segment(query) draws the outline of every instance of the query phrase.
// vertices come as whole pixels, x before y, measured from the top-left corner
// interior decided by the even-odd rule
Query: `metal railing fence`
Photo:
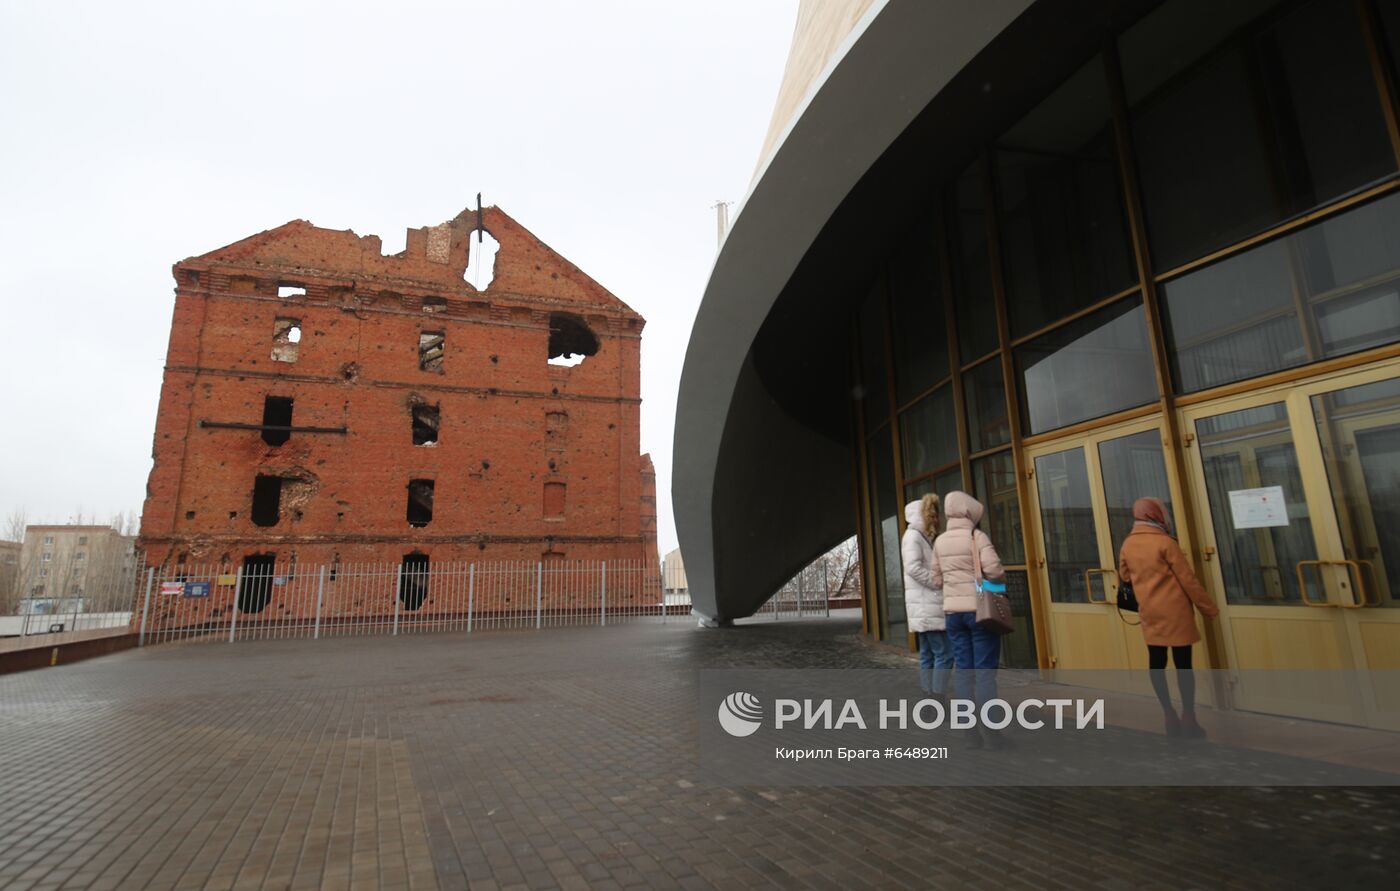
[[[674,591],[664,595],[661,568],[645,561],[557,561],[538,562],[406,563],[339,564],[320,566],[272,564],[235,567],[178,565],[148,569],[132,617],[143,644],[185,640],[243,640],[389,634],[609,624],[650,617],[666,621],[690,615],[688,594],[682,602]]]

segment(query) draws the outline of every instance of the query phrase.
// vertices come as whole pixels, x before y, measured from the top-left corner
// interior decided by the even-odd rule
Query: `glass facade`
[[[1380,101],[1354,0],[1314,0],[1303,4],[1193,0],[1166,4],[1123,35],[1119,49],[1131,115],[1149,237],[1156,266],[1167,270],[1254,234],[1393,173],[1396,161],[1380,112]]]
[[[1145,324],[1145,309],[1136,295],[1075,320],[1017,348],[1015,356],[1023,393],[1022,404],[1029,433],[1036,434],[1153,402],[1158,396]]]
[[[1172,482],[1180,474],[1165,431],[1183,423],[1206,477],[1193,514],[1213,523],[1226,602],[1251,605],[1296,604],[1339,595],[1293,570],[1318,554],[1291,423],[1283,402],[1176,418],[1178,408],[1302,375],[1314,363],[1361,365],[1393,356],[1400,339],[1400,175],[1386,114],[1397,116],[1390,85],[1400,61],[1400,3],[1344,0],[1168,0],[1083,64],[930,196],[928,215],[890,250],[871,296],[856,313],[858,418],[874,470],[861,493],[879,540],[866,546],[889,606],[876,635],[898,641],[904,629],[897,548],[902,501],[965,486],[988,508],[982,524],[1026,592],[1018,609],[1105,600],[1118,550],[1132,525],[1132,502],[1146,494],[1162,498],[1177,524]],[[1400,563],[1399,518],[1393,517],[1400,441],[1400,407],[1391,391],[1343,388],[1310,401],[1349,557],[1377,577]],[[1235,530],[1227,495],[1260,486],[1282,489],[1287,523]],[[1378,605],[1398,603],[1385,578],[1367,578],[1365,594]],[[1009,664],[1035,664],[1039,657],[1027,623],[1027,646],[1007,647]],[[1122,423],[1123,434],[1089,432]]]
[[[1180,392],[1188,393],[1390,343],[1400,339],[1400,216],[1400,194],[1391,194],[1163,284],[1162,299],[1175,382]]]
[[[995,152],[1002,252],[1005,258],[1006,297],[1013,338],[1028,335],[1072,313],[1130,287],[1136,277],[1111,123],[1108,85],[1102,60],[1095,58],[1001,138]]]

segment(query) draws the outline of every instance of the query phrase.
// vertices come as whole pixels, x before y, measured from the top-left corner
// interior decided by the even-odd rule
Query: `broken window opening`
[[[417,611],[426,600],[429,577],[429,555],[416,552],[404,555],[400,571],[399,598],[405,610]]]
[[[278,318],[274,320],[273,343],[271,357],[274,361],[289,362],[297,361],[301,336],[301,320],[288,318]]]
[[[448,304],[446,298],[435,296],[428,296],[423,298],[422,307],[423,311],[430,313],[439,312],[447,309]]]
[[[306,297],[306,286],[292,282],[278,282],[278,298],[301,297]]]
[[[293,397],[265,396],[262,424],[264,428],[261,434],[263,441],[270,446],[279,446],[287,442],[291,434],[290,430],[268,429],[274,427],[290,427],[292,423],[293,409]]]
[[[280,503],[283,480],[281,477],[258,474],[256,478],[253,492],[251,518],[254,524],[261,527],[270,527],[278,524],[280,516]]]
[[[420,332],[419,343],[419,364],[421,370],[441,373],[443,369],[443,359],[445,352],[445,332]]]
[[[563,518],[565,510],[566,484],[559,482],[545,482],[543,494],[544,506],[544,518]]]
[[[599,348],[598,339],[582,318],[574,314],[557,312],[550,315],[550,333],[548,345],[548,364],[572,367],[581,363],[585,358],[595,355]]]
[[[437,444],[439,434],[440,405],[414,404],[412,408],[412,427],[413,445],[418,446],[429,446]]]
[[[433,514],[433,504],[435,481],[430,479],[414,479],[409,481],[408,486],[407,519],[410,526],[417,528],[425,527],[431,522]]]
[[[242,571],[237,599],[237,610],[243,613],[259,613],[265,609],[271,599],[276,558],[276,554],[256,554],[245,557]]]
[[[488,289],[494,278],[494,267],[500,243],[488,232],[483,229],[473,231],[469,236],[469,262],[464,272],[463,278],[479,291]]]

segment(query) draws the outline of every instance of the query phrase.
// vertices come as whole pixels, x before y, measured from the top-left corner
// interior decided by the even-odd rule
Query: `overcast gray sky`
[[[142,507],[173,297],[170,265],[293,219],[383,236],[387,252],[402,249],[405,229],[448,220],[482,193],[644,315],[642,446],[657,462],[662,549],[676,543],[669,499],[674,401],[690,325],[715,253],[714,200],[741,200],[754,170],[790,41],[798,0],[351,2],[0,2],[0,378],[3,382],[0,516],[24,507],[31,522],[63,522],[80,511],[101,517]]]

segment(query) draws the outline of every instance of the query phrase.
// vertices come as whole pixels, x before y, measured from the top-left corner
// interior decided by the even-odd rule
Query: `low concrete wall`
[[[136,647],[139,640],[139,634],[121,631],[113,635],[12,651],[0,652],[0,674],[4,674],[80,661]]]

